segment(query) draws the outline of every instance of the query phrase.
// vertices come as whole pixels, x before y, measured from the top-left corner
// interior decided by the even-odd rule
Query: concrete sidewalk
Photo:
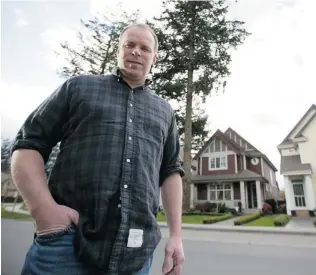
[[[316,228],[296,228],[274,227],[258,227],[250,226],[252,227],[242,226],[234,226],[210,224],[182,224],[182,229],[200,231],[211,231],[230,232],[247,233],[270,234],[276,234],[299,235],[305,235],[316,236]],[[162,228],[166,228],[168,223],[164,222],[158,222],[159,226]]]

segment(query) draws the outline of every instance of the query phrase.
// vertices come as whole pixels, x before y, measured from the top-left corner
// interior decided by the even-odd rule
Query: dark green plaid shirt
[[[27,119],[18,133],[11,151],[24,148],[38,150],[46,163],[53,147],[60,141],[60,151],[48,180],[49,188],[56,202],[76,209],[81,216],[74,241],[76,255],[82,260],[97,266],[110,274],[130,274],[141,269],[146,260],[152,255],[161,238],[160,230],[155,218],[158,213],[160,186],[171,173],[179,172],[183,177],[184,173],[179,160],[179,141],[174,112],[169,104],[150,90],[147,85],[132,89],[122,80],[117,69],[116,73],[104,76],[79,76],[69,79],[41,104]],[[129,229],[143,229],[143,245],[139,248],[127,247]]]

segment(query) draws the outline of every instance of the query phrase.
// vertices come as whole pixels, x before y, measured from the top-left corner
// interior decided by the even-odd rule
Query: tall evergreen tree
[[[85,21],[81,20],[81,24],[84,30],[78,32],[78,41],[75,46],[69,44],[68,40],[61,44],[61,50],[56,54],[65,56],[67,65],[61,68],[58,73],[61,76],[66,78],[77,75],[88,74],[100,75],[111,71],[117,65],[116,63],[119,35],[126,25],[137,22],[139,16],[138,12],[131,14],[124,13],[117,15],[120,19],[113,21],[110,15],[103,15],[102,18],[96,17],[92,20]]]
[[[240,21],[227,19],[228,7],[224,0],[200,1],[183,1],[169,0],[163,2],[164,9],[160,17],[155,18],[152,24],[155,28],[160,44],[159,54],[160,53],[158,66],[155,70],[154,79],[158,82],[160,87],[166,97],[180,98],[185,97],[184,147],[184,168],[186,172],[186,176],[184,179],[183,209],[187,210],[190,206],[191,162],[192,138],[193,127],[192,123],[193,119],[193,108],[192,104],[194,95],[200,95],[203,100],[214,92],[218,92],[225,88],[227,78],[230,74],[229,67],[231,60],[231,49],[237,49],[249,34],[243,27],[244,23]]]

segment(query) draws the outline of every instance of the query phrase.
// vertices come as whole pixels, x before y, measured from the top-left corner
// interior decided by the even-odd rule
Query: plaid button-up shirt
[[[80,213],[79,223],[74,240],[75,252],[79,259],[95,265],[109,274],[130,274],[141,269],[148,258],[152,255],[161,238],[160,229],[155,220],[158,211],[159,203],[160,186],[171,173],[178,172],[183,176],[184,172],[180,165],[179,154],[179,141],[174,112],[169,104],[150,90],[147,85],[133,89],[121,79],[118,69],[115,73],[104,76],[78,76],[69,79],[45,100],[27,119],[18,133],[11,151],[23,148],[34,149],[41,153],[46,163],[53,146],[60,142],[60,151],[48,180],[50,192],[57,203],[76,209]],[[143,234],[141,247],[127,247],[129,229],[142,229]]]

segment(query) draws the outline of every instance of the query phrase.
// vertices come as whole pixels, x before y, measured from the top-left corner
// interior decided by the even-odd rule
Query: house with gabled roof
[[[262,209],[263,203],[266,199],[278,199],[279,189],[276,179],[276,173],[277,169],[265,154],[262,153],[243,137],[231,128],[229,128],[224,132],[217,130],[198,152],[193,159],[197,164],[196,174],[192,175],[191,198],[191,207],[199,203],[209,202],[214,203],[225,203],[227,207],[236,208],[240,202],[244,212],[254,212]]]
[[[284,139],[277,147],[281,156],[281,165],[280,174],[283,176],[287,210],[287,214],[294,216],[314,216],[316,209],[316,106],[314,103],[301,118]]]

